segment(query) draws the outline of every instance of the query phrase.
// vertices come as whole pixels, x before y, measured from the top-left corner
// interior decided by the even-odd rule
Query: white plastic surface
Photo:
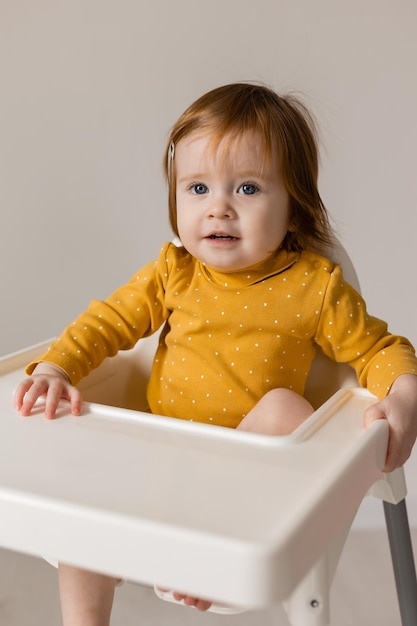
[[[22,378],[24,366],[42,346],[0,360],[0,546],[36,555],[50,555],[64,561],[143,583],[160,585],[237,606],[260,607],[285,600],[325,550],[353,518],[360,503],[370,487],[381,478],[387,443],[387,424],[381,420],[365,431],[362,424],[364,409],[375,400],[367,391],[345,389],[338,392],[290,436],[278,438],[241,432],[96,404],[86,404],[83,415],[77,419],[66,414],[65,404],[57,420],[45,421],[41,405],[35,415],[24,419],[13,410],[13,389]]]

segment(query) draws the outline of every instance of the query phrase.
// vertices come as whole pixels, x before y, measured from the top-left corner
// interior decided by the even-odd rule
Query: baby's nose
[[[234,210],[230,202],[225,198],[220,198],[215,200],[209,208],[208,215],[210,218],[227,219],[231,219],[235,214]]]

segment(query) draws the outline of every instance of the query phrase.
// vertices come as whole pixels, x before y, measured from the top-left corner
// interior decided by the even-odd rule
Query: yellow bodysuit
[[[318,344],[333,360],[350,363],[355,369],[360,383],[380,398],[386,395],[396,377],[404,373],[417,374],[417,361],[413,347],[406,339],[388,333],[386,323],[368,314],[363,299],[345,280],[338,265],[312,252],[290,253],[280,250],[258,265],[243,271],[225,272],[214,270],[195,259],[184,248],[165,243],[157,260],[146,265],[124,286],[118,289],[106,301],[92,301],[86,312],[76,319],[37,361],[27,367],[30,374],[38,361],[47,361],[63,369],[74,385],[107,357],[133,347],[138,340],[155,332],[164,324],[155,358],[148,389],[149,408],[153,413],[232,427],[236,427],[244,416],[269,389],[285,386],[301,394]]]

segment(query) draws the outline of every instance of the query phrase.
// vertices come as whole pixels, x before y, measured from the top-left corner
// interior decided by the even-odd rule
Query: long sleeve
[[[40,361],[52,363],[64,370],[73,385],[95,368],[108,356],[114,356],[118,351],[132,348],[140,338],[150,335],[160,327],[168,315],[165,305],[165,290],[166,270],[164,266],[165,246],[158,260],[146,265],[134,275],[128,283],[115,291],[110,297],[103,301],[93,300],[86,311],[81,314],[50,346],[47,352],[28,365],[26,371],[29,375]]]
[[[368,314],[364,300],[344,279],[340,267],[335,265],[331,275],[324,298],[315,340],[326,354],[336,361],[349,363],[356,371],[359,383],[380,398],[386,395],[395,379],[403,373],[417,373],[417,362],[413,347],[406,338],[389,333],[385,322]]]

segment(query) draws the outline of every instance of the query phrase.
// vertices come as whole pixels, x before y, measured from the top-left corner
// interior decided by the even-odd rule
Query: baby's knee
[[[281,402],[294,401],[299,398],[303,399],[300,395],[288,388],[277,387],[277,388],[272,389],[265,393],[262,399],[268,401]]]
[[[252,409],[242,421],[238,428],[242,430],[274,435],[285,435],[289,434],[306,419],[312,414],[314,410],[310,403],[300,395],[290,389],[282,388],[274,388],[266,393]]]
[[[286,388],[274,388],[266,393],[263,397],[260,402],[266,405],[269,405],[286,410],[295,410],[309,413],[313,412],[313,409],[308,401],[304,397],[290,389]]]

